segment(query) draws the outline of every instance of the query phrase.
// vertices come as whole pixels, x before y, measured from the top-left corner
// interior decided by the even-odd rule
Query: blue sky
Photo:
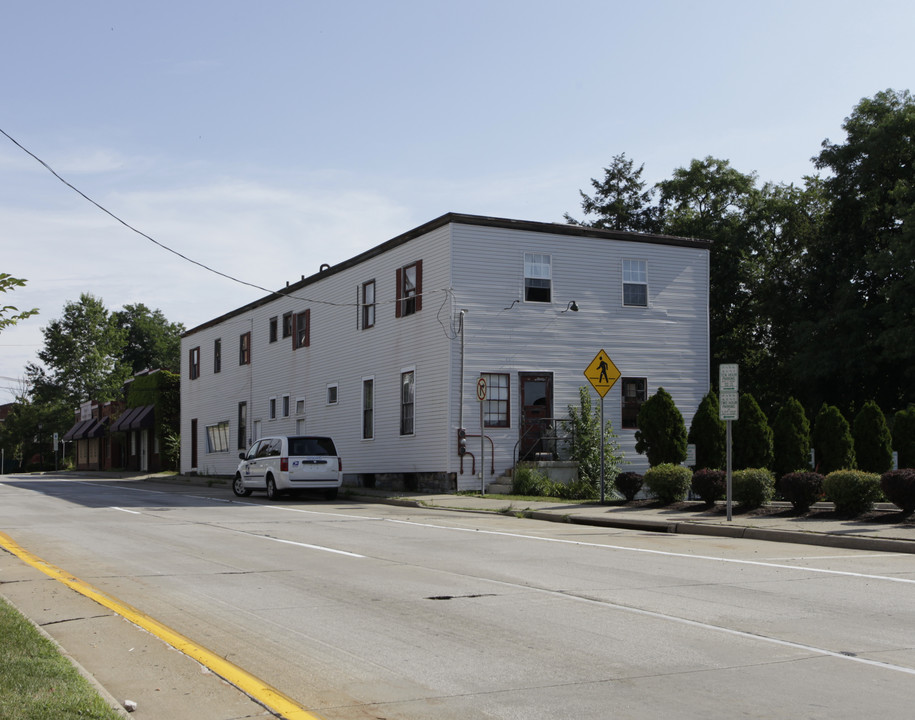
[[[770,0],[766,2],[569,0],[357,1],[162,0],[158,2],[6,0],[0,25],[0,128],[40,157],[75,186],[130,224],[186,256],[263,287],[275,288],[351,256],[449,211],[561,223],[564,211],[580,217],[579,192],[620,152],[645,166],[643,178],[654,184],[694,159],[713,155],[764,181],[801,183],[824,139],[844,140],[841,124],[859,100],[886,88],[913,89],[915,6],[911,1]],[[111,311],[140,301],[190,328],[263,295],[187,263],[120,225],[65,186],[4,137],[0,138],[0,271],[28,279],[28,286],[0,299],[42,313],[0,334],[0,402],[11,402],[25,365],[43,345],[41,329],[84,291],[100,297]]]

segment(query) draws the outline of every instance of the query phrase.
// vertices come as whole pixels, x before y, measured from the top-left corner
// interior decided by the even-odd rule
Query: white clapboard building
[[[335,439],[347,483],[449,491],[480,488],[513,467],[519,457],[549,457],[569,406],[578,403],[580,386],[592,387],[584,372],[603,349],[621,376],[604,396],[605,419],[612,424],[631,470],[644,471],[648,462],[634,451],[638,406],[661,386],[670,392],[688,425],[709,383],[709,243],[701,240],[449,213],[342,262],[186,332],[182,338],[181,471],[212,475],[234,475],[240,452],[260,437],[281,434],[322,434]],[[486,380],[486,400],[477,399],[479,378]],[[467,454],[460,452],[460,429],[465,430]]]

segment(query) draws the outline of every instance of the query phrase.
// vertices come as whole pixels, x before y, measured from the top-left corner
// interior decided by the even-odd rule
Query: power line
[[[110,217],[128,229],[164,250],[178,257],[207,271],[239,284],[259,290],[271,295],[296,299],[309,303],[343,307],[361,307],[361,303],[339,303],[310,299],[279,291],[271,290],[220,271],[201,262],[193,259],[173,249],[130,224],[89,196],[64,178],[46,162],[15,139],[0,127],[0,132],[11,142],[21,150],[35,160],[63,184]],[[433,294],[427,290],[426,295]],[[448,292],[447,289],[441,292]]]

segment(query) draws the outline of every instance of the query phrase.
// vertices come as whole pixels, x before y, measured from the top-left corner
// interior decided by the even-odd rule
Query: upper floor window
[[[400,435],[413,435],[415,430],[414,426],[415,408],[415,370],[409,370],[401,373],[401,412]]]
[[[239,348],[239,365],[245,365],[250,364],[251,360],[251,332],[249,331],[240,335]]]
[[[214,342],[214,374],[217,374],[221,372],[221,339],[216,339]]]
[[[303,347],[308,347],[310,344],[310,309],[307,309],[302,312],[293,315],[292,318],[294,332],[293,337],[293,349],[297,349]]]
[[[623,293],[623,305],[648,307],[647,262],[643,260],[624,259],[622,263]]]
[[[483,406],[483,418],[485,427],[509,427],[509,374],[482,373],[482,377],[486,379],[487,384],[486,399]]]
[[[361,299],[360,303],[361,311],[361,325],[362,329],[370,328],[374,326],[375,322],[375,281],[371,280],[362,284],[361,289]]]
[[[269,342],[272,343],[277,341],[278,337],[278,317],[273,317],[269,319]]]
[[[335,383],[327,385],[326,390],[326,401],[328,405],[334,405],[338,403],[338,384]]]
[[[396,270],[397,293],[395,307],[395,317],[402,317],[419,312],[422,308],[422,259]]]
[[[200,377],[200,346],[193,348],[189,351],[189,379],[194,380]]]
[[[528,302],[544,302],[548,303],[552,301],[551,284],[551,256],[547,254],[525,253],[524,258],[524,300]]]
[[[647,382],[647,378],[637,378],[625,377],[620,379],[622,400],[622,408],[621,427],[627,429],[637,429],[638,425],[637,420],[639,411],[646,398]]]

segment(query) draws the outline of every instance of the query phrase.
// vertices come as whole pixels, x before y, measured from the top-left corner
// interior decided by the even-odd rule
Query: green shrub
[[[719,400],[714,390],[710,390],[702,400],[693,418],[687,439],[689,443],[694,444],[696,449],[696,468],[723,468],[726,463],[726,425],[719,417]]]
[[[815,450],[816,468],[819,473],[826,475],[835,470],[855,468],[854,442],[850,430],[849,425],[837,407],[828,405],[824,402],[819,411],[815,421],[812,440]]]
[[[644,481],[643,475],[633,472],[624,472],[617,475],[614,481],[614,485],[617,491],[629,502],[633,501],[635,497],[641,489]]]
[[[749,468],[732,472],[732,498],[743,510],[751,510],[761,507],[771,501],[774,496],[774,476],[767,468]]]
[[[881,498],[880,475],[857,470],[837,470],[826,475],[823,484],[823,489],[826,499],[834,503],[836,512],[842,515],[855,516],[871,510],[875,502]]]
[[[773,442],[772,431],[769,426],[767,418],[752,395],[746,392],[740,396],[739,405],[739,418],[734,424],[732,431],[732,450],[734,467],[738,469],[768,467],[772,462],[773,453],[772,448]]]
[[[599,498],[599,489],[595,487],[593,483],[583,479],[577,479],[568,484],[558,483],[553,483],[555,496],[563,499],[578,500],[591,500]]]
[[[880,479],[880,484],[883,492],[889,501],[898,506],[904,514],[908,515],[915,512],[915,469],[907,468],[884,472]]]
[[[915,405],[910,405],[905,410],[901,410],[895,413],[892,433],[893,447],[898,453],[898,467],[903,468],[910,468],[915,467]]]
[[[779,493],[790,502],[796,511],[805,512],[821,498],[824,478],[821,474],[807,471],[800,471],[785,474],[781,476],[776,485]]]
[[[853,434],[856,462],[859,469],[870,472],[882,473],[892,468],[892,438],[883,413],[879,406],[873,401],[868,401],[854,419]]]
[[[810,425],[803,408],[799,401],[792,397],[780,409],[776,416],[773,426],[773,470],[779,476],[809,468],[810,448]]]
[[[578,463],[579,479],[589,483],[595,496],[599,495],[601,471],[601,452],[603,452],[605,480],[616,475],[622,462],[623,458],[611,424],[605,421],[603,442],[601,442],[601,424],[599,408],[593,406],[589,387],[579,386],[579,406],[568,405],[569,420],[563,422],[563,429],[572,436],[568,449],[568,457]]]
[[[692,481],[692,473],[688,468],[670,463],[663,463],[650,468],[644,475],[644,481],[650,492],[664,505],[686,500]]]
[[[651,466],[669,463],[679,463],[686,459],[687,451],[687,433],[682,415],[676,407],[672,396],[661,386],[657,392],[642,404],[637,417],[638,429],[635,433],[636,445],[636,452],[646,455]]]
[[[531,466],[523,464],[519,464],[514,470],[512,477],[512,494],[516,495],[537,496],[549,495],[552,483],[548,477],[542,472]]]
[[[702,499],[709,508],[718,500],[722,499],[726,496],[727,482],[727,472],[720,470],[702,469],[697,471],[693,474],[692,481],[692,491]]]

